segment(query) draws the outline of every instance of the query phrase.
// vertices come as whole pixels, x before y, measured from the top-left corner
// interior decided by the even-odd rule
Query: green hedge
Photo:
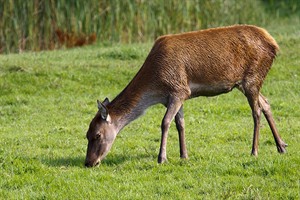
[[[278,1],[270,0],[249,0],[245,1],[235,0],[90,0],[86,1],[76,0],[0,0],[0,53],[15,52],[26,50],[37,50],[52,49],[60,47],[57,36],[55,32],[58,29],[66,33],[77,36],[83,36],[96,33],[98,42],[124,42],[128,43],[135,42],[143,42],[153,40],[158,36],[164,34],[195,30],[211,27],[233,24],[242,23],[263,25],[267,23],[270,13],[277,13],[278,17],[291,14],[291,11],[295,13],[299,12],[299,4],[297,0]]]

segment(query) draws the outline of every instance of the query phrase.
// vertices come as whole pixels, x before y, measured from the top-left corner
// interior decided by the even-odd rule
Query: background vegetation
[[[154,1],[102,1],[106,11],[98,15],[108,17],[103,21],[88,17],[98,6],[84,7],[99,1],[73,1],[74,10],[67,9],[68,1],[0,1],[0,28],[2,45],[4,53],[19,51],[19,40],[24,32],[26,40],[24,48],[36,50],[43,49],[40,45],[45,43],[45,48],[49,48],[49,38],[56,40],[50,20],[33,9],[44,4],[45,13],[51,16],[52,11],[48,9],[54,5],[58,27],[67,32],[90,34],[95,31],[98,36],[98,44],[81,48],[14,54],[0,55],[0,199],[296,199],[300,199],[300,159],[299,155],[300,143],[300,80],[300,27],[298,1],[244,1],[257,6],[244,5],[241,1]],[[228,24],[232,22],[250,23],[259,25],[265,23],[264,27],[272,34],[279,44],[281,50],[263,86],[262,92],[270,101],[278,129],[284,141],[288,143],[287,154],[281,155],[276,152],[276,147],[266,120],[262,119],[259,152],[258,158],[250,156],[253,125],[250,108],[244,96],[237,89],[226,95],[210,98],[198,98],[185,102],[185,113],[187,145],[190,158],[185,161],[179,159],[178,137],[175,126],[171,127],[168,143],[168,163],[161,165],[156,164],[160,140],[160,124],[166,108],[159,105],[150,108],[146,114],[123,129],[117,138],[109,154],[99,167],[88,169],[84,167],[84,162],[87,144],[85,136],[89,123],[97,110],[96,99],[113,98],[125,87],[142,65],[152,45],[152,41],[156,34]],[[145,17],[150,13],[160,12],[162,16],[170,16],[164,13],[179,9],[182,2],[190,11],[198,14],[196,18],[188,17],[178,18],[178,27],[174,17],[168,18],[152,14],[153,20]],[[132,7],[121,7],[127,5],[145,5],[152,2],[153,10],[135,10],[147,21],[140,21],[124,14]],[[140,35],[133,31],[128,39],[127,25],[142,30]],[[149,41],[151,42],[115,45],[115,42]],[[84,11],[79,21],[73,13],[79,13],[79,6]],[[201,16],[216,17],[215,21],[203,20]],[[108,24],[89,28],[95,22]],[[235,8],[239,8],[239,12],[222,13]],[[213,4],[222,6],[219,10],[210,8]],[[30,20],[21,12],[30,13]],[[25,11],[16,5],[21,5],[30,12]],[[201,10],[204,4],[209,11]],[[225,17],[231,17],[232,21],[226,21]],[[120,9],[113,14],[112,9]],[[164,20],[175,21],[170,23]]]
[[[27,1],[21,0],[0,0],[0,52],[15,52],[27,50],[34,50],[53,49],[61,47],[56,31],[59,30],[79,37],[96,33],[98,41],[102,43],[113,42],[143,42],[153,41],[157,36],[168,33],[174,33],[218,26],[241,23],[255,24],[264,26],[272,20],[295,15],[300,16],[300,1],[296,0],[249,0],[245,1],[235,0],[189,0],[185,1],[179,0],[153,0],[149,1],[141,0],[91,0],[87,1],[73,0],[31,0]]]

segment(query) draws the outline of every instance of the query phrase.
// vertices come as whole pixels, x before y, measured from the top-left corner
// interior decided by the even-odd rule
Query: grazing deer
[[[260,92],[262,84],[271,66],[279,48],[276,42],[266,30],[255,26],[245,25],[236,25],[227,27],[216,28],[180,34],[162,36],[158,38],[140,70],[123,91],[111,103],[107,98],[102,102],[98,102],[98,112],[91,122],[87,134],[88,144],[85,165],[89,167],[97,165],[108,153],[117,135],[122,128],[143,114],[148,107],[160,103],[166,106],[167,110],[162,121],[161,128],[162,132],[158,163],[162,163],[167,160],[166,149],[168,132],[171,122],[174,118],[179,135],[180,158],[188,158],[185,142],[185,133],[183,111],[183,101],[200,96],[213,96],[230,92],[233,88],[237,88],[246,96],[252,111],[254,122],[254,132],[252,150],[252,155],[258,155],[258,142],[261,112],[265,115],[274,137],[278,151],[284,154],[286,145],[278,134],[268,101]]]

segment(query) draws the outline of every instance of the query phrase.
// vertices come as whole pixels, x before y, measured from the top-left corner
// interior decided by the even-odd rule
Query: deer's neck
[[[112,118],[113,122],[118,130],[119,131],[128,124],[143,114],[147,108],[154,104],[159,103],[159,100],[147,84],[140,83],[136,85],[135,81],[132,81],[111,103],[107,106],[110,114]]]

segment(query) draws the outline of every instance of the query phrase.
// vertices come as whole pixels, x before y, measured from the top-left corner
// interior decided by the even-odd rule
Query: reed
[[[37,51],[42,50],[59,48],[66,45],[60,43],[57,33],[58,30],[72,36],[73,40],[78,40],[96,33],[98,42],[121,42],[125,43],[142,42],[153,40],[160,35],[170,33],[174,33],[224,25],[243,23],[262,25],[268,23],[270,13],[276,13],[277,18],[288,15],[290,10],[294,13],[299,13],[299,9],[300,3],[295,0],[281,1],[263,0],[259,1],[219,0],[153,0],[149,1],[143,0],[91,0],[87,1],[73,0],[30,0],[26,1],[22,0],[0,0],[0,53],[19,52],[26,50],[33,50]],[[264,11],[268,8],[268,12]]]

